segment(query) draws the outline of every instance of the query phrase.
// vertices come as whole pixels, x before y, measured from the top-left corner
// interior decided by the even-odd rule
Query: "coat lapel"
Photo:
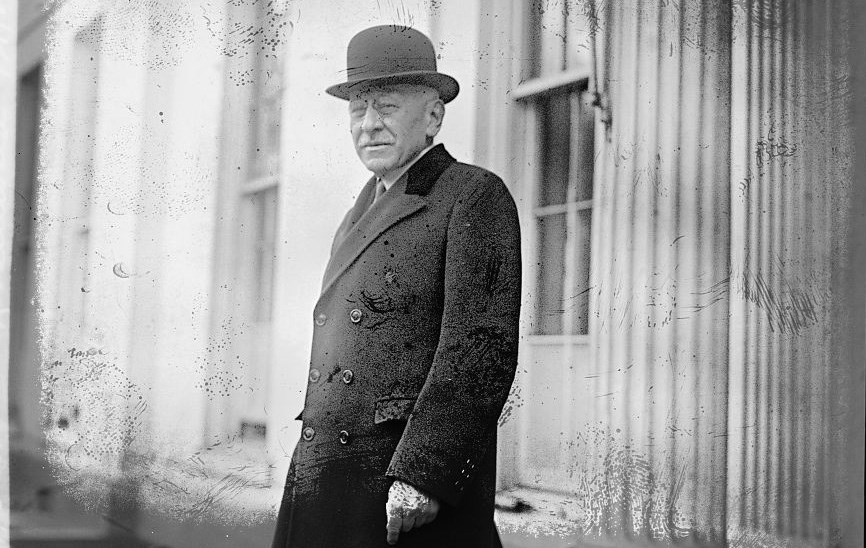
[[[342,240],[337,246],[325,272],[325,277],[322,288],[322,293],[326,292],[340,276],[376,238],[381,233],[410,215],[427,206],[426,201],[420,196],[405,193],[406,187],[406,177],[402,177],[366,211],[362,213],[354,225],[349,228]]]
[[[375,186],[375,178],[368,181],[358,198],[345,223],[335,238],[334,249],[324,275],[322,293],[323,295],[374,240],[383,232],[401,221],[426,207],[425,197],[441,174],[454,160],[441,144],[430,150],[421,158],[386,192],[373,205],[368,208]]]
[[[343,241],[368,208],[372,201],[375,190],[376,176],[370,178],[361,191],[354,205],[338,228],[333,241],[331,249],[331,255],[332,257]]]

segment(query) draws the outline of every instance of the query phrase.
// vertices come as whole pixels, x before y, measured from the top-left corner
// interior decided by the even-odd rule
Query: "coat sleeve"
[[[515,204],[505,185],[492,173],[484,172],[464,186],[455,203],[448,225],[441,332],[433,363],[387,470],[386,476],[402,480],[426,491],[448,504],[457,505],[464,489],[473,479],[473,473],[496,431],[498,419],[508,395],[516,370],[521,283],[520,232]]]

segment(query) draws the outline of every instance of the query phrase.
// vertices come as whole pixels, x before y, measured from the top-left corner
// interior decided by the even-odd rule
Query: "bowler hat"
[[[437,72],[435,51],[429,38],[419,31],[409,27],[394,25],[383,25],[369,28],[358,33],[350,40],[347,50],[347,81],[327,87],[326,92],[341,99],[348,99],[353,90],[359,90],[372,85],[405,84],[415,84],[427,86],[437,90],[443,102],[448,103],[459,93],[459,86],[456,80],[450,76]]]

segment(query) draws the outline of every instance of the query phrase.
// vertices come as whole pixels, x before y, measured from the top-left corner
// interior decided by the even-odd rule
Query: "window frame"
[[[573,96],[588,92],[591,75],[586,71],[573,70],[562,75],[544,76],[523,82],[517,86],[512,94],[515,98],[529,137],[523,150],[524,157],[531,160],[530,164],[536,167],[527,169],[524,174],[525,187],[524,218],[529,220],[524,236],[529,243],[528,280],[533,296],[531,317],[533,324],[536,319],[538,264],[541,258],[537,222],[540,217],[566,213],[568,230],[572,232],[572,225],[581,211],[593,211],[595,197],[584,200],[567,201],[560,204],[538,205],[541,181],[543,177],[540,154],[541,128],[539,124],[538,100],[557,93],[567,93]],[[589,344],[590,333],[574,334],[567,324],[564,314],[562,332],[557,334],[537,334],[532,327],[524,334],[527,344]],[[566,266],[573,265],[575,243],[566,239]],[[573,270],[566,270],[562,286],[571,286]],[[576,149],[576,131],[571,131],[569,150]],[[569,164],[569,189],[574,175],[574,163]],[[572,103],[570,112],[572,116],[571,127],[575,125],[575,109]],[[592,224],[590,220],[589,248],[592,249]],[[594,116],[593,127],[598,125],[598,117]],[[593,275],[590,270],[590,282]]]
[[[500,134],[490,133],[483,142],[494,143],[508,151],[510,159],[501,158],[502,165],[521,165],[514,176],[514,190],[523,229],[523,310],[521,316],[521,343],[519,353],[519,369],[512,395],[513,407],[523,408],[505,421],[501,420],[499,449],[497,489],[513,491],[523,498],[535,501],[540,492],[545,500],[557,493],[573,494],[575,487],[567,480],[569,462],[575,459],[576,445],[561,439],[556,464],[550,469],[566,479],[559,483],[553,476],[541,483],[534,482],[534,473],[544,471],[532,467],[529,460],[537,451],[530,447],[538,419],[528,407],[534,403],[534,384],[545,379],[532,379],[542,373],[535,362],[554,367],[564,388],[554,404],[558,429],[569,433],[574,427],[573,407],[570,399],[582,374],[568,365],[577,362],[591,363],[589,325],[586,334],[564,334],[546,335],[534,334],[538,255],[537,214],[577,208],[592,210],[597,198],[597,175],[592,174],[593,199],[576,205],[538,206],[542,173],[538,153],[541,142],[538,112],[534,105],[538,98],[570,89],[587,91],[592,89],[593,73],[591,60],[584,53],[563,48],[563,70],[554,72],[539,70],[534,78],[528,58],[533,52],[529,35],[533,30],[530,24],[531,3],[521,3],[502,13],[515,60],[512,66],[510,84],[500,90],[510,98],[506,113],[514,135],[519,135],[522,139],[512,140]],[[589,221],[588,249],[590,254],[588,289],[595,283],[595,272],[592,267],[592,254],[595,249],[597,218]],[[594,108],[591,137],[595,151],[590,161],[595,162],[599,145],[597,138],[600,121],[598,113]],[[570,20],[567,32],[580,31]],[[591,289],[588,296],[590,312],[594,301]],[[549,350],[559,357],[544,356]]]
[[[225,470],[254,463],[266,473],[268,486],[262,485],[254,488],[275,488],[281,479],[272,472],[276,456],[270,452],[276,432],[271,430],[268,410],[272,407],[270,384],[275,368],[274,342],[279,324],[275,307],[263,320],[259,313],[260,303],[254,298],[260,289],[261,275],[252,265],[241,265],[245,261],[255,261],[264,242],[256,240],[260,228],[248,222],[256,217],[245,209],[260,206],[246,202],[260,193],[267,194],[272,190],[273,210],[269,231],[274,255],[270,271],[271,307],[277,288],[277,255],[283,215],[283,164],[280,152],[282,146],[282,110],[284,106],[288,45],[282,42],[274,53],[229,57],[224,67],[226,78],[238,72],[253,74],[253,81],[228,88],[223,107],[223,139],[217,203],[217,233],[214,241],[216,258],[210,299],[212,314],[208,330],[211,346],[219,349],[219,355],[212,357],[225,363],[221,371],[240,377],[248,390],[238,391],[228,400],[216,399],[207,401],[205,440],[221,436],[235,437],[243,442],[244,451],[236,456],[227,450],[220,454]],[[265,330],[260,347],[261,363],[232,367],[237,356],[249,357],[250,336],[255,341],[261,330]],[[276,0],[272,3],[260,2],[246,8],[257,9],[257,17],[263,17],[263,10],[272,7],[277,11],[286,9],[286,1]],[[224,346],[216,342],[225,341],[227,321],[237,331],[245,331],[245,336],[234,334]],[[274,150],[266,149],[271,134],[275,135]],[[276,112],[268,111],[266,103],[273,103]],[[207,374],[218,372],[212,369]]]

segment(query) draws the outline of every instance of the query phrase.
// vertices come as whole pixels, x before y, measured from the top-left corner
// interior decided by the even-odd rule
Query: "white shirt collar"
[[[381,180],[387,190],[406,173],[410,167],[436,145],[434,143],[420,151],[415,157],[402,167],[399,171],[395,173],[393,177],[385,178],[377,177],[377,182]]]

